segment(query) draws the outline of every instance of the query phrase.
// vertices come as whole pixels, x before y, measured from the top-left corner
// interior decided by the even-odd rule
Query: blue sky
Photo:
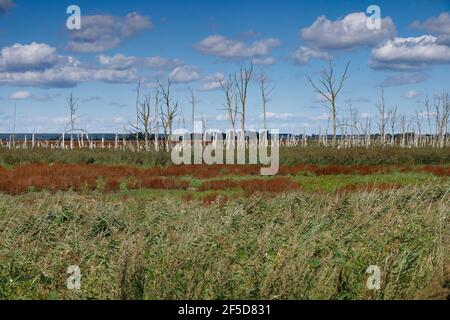
[[[183,108],[187,124],[190,118],[189,87],[193,88],[198,99],[197,116],[206,119],[208,127],[226,128],[230,127],[223,112],[224,93],[218,88],[218,79],[238,71],[240,64],[254,62],[256,76],[262,67],[275,86],[268,105],[269,127],[287,131],[312,133],[327,126],[326,110],[308,83],[307,76],[316,79],[327,57],[333,57],[337,70],[342,71],[347,61],[351,61],[350,74],[338,102],[341,116],[345,118],[350,99],[362,118],[375,115],[380,93],[379,86],[383,84],[388,107],[398,106],[399,112],[412,116],[416,109],[422,109],[425,96],[449,91],[450,51],[450,0],[392,1],[333,0],[300,1],[238,0],[218,1],[193,0],[137,1],[61,1],[0,0],[0,132],[11,131],[13,108],[17,104],[17,132],[62,132],[68,121],[67,97],[72,91],[79,99],[79,126],[96,133],[122,132],[134,118],[135,89],[138,77],[143,79],[143,90],[153,95],[155,80],[170,77],[174,80],[174,96]],[[261,127],[261,99],[256,80],[250,85],[248,128]],[[71,3],[81,7],[82,31],[69,31],[66,27],[66,9]],[[382,30],[373,31],[365,27],[366,9],[373,3],[381,8]]]

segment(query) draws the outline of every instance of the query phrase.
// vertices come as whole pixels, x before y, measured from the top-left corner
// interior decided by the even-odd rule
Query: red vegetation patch
[[[307,171],[313,172],[316,176],[325,175],[369,175],[377,173],[385,173],[389,170],[385,167],[379,166],[357,165],[346,166],[340,165],[333,165],[321,167],[315,165],[311,165],[307,167]]]
[[[25,193],[31,191],[38,191],[47,190],[51,192],[64,191],[71,189],[75,191],[90,191],[98,189],[104,192],[114,192],[120,190],[120,182],[128,180],[134,181],[128,185],[141,188],[162,189],[179,189],[186,190],[189,186],[189,181],[150,177],[145,174],[145,170],[140,170],[136,168],[119,166],[115,167],[98,165],[56,164],[51,165],[43,164],[34,164],[18,166],[10,170],[0,168],[0,191],[13,195]]]
[[[189,202],[193,201],[193,195],[189,193],[184,195],[183,194],[182,198],[184,201],[189,203]]]
[[[442,177],[446,176],[450,176],[450,167],[438,166],[426,166],[420,169],[421,173],[422,172],[430,173],[434,175]]]
[[[222,195],[218,193],[212,193],[202,198],[202,202],[207,205],[212,205],[210,204],[216,203],[222,205],[223,205],[228,201],[228,197],[224,195]]]
[[[317,176],[326,175],[368,175],[378,173],[386,173],[391,171],[390,168],[385,167],[381,166],[357,165],[330,165],[326,166],[310,165],[306,165],[300,164],[293,166],[281,166],[279,171],[281,175],[293,175],[303,173],[312,173]]]
[[[200,179],[211,179],[226,176],[260,176],[260,165],[190,165],[163,167],[157,167],[146,169],[140,169],[135,167],[80,164],[66,164],[56,163],[51,165],[45,164],[32,164],[18,166],[12,169],[7,169],[0,167],[0,191],[11,194],[20,194],[32,191],[47,190],[51,192],[63,191],[71,189],[79,192],[98,190],[105,192],[115,192],[119,190],[122,183],[131,189],[145,188],[166,190],[170,189],[187,190],[190,182],[179,178],[185,176],[190,176]],[[241,189],[247,194],[258,192],[284,192],[302,188],[299,184],[286,177],[274,177],[269,179],[233,180],[227,179],[206,181],[200,186],[199,191]],[[387,173],[393,171],[395,167],[357,165],[348,166],[340,165],[334,165],[324,166],[299,164],[294,166],[280,166],[279,175],[313,174],[317,176],[326,175],[368,175],[378,173]],[[443,177],[450,176],[450,167],[442,166],[426,166],[419,168],[404,167],[395,169],[404,172],[424,172]]]

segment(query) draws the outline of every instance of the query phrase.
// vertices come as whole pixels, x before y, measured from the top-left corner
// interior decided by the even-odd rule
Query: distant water
[[[36,141],[57,141],[62,140],[62,134],[52,133],[35,133],[34,136]],[[107,141],[115,141],[116,134],[106,133],[108,134],[89,134],[89,139],[97,140],[101,140],[103,138]],[[26,137],[29,142],[32,138],[33,134],[27,133],[29,134],[17,133],[15,135],[15,141],[24,141]],[[3,141],[9,141],[12,134],[6,134],[0,133],[0,138]],[[118,136],[120,140],[124,137],[129,140],[131,137],[130,135],[119,134]],[[66,141],[70,140],[70,134],[66,134],[65,139]],[[77,138],[77,134],[73,134],[74,140],[78,139]]]
[[[54,133],[34,133],[35,141],[57,141],[62,140],[62,134]],[[99,141],[103,138],[107,141],[114,141],[117,135],[113,133],[106,133],[102,134],[98,133],[93,134],[89,134],[89,139]],[[26,134],[22,133],[15,133],[15,141],[24,141],[25,137],[29,142],[32,138],[33,134],[29,133]],[[121,141],[124,137],[127,141],[128,140],[136,139],[134,135],[126,134],[118,134],[118,137]],[[8,133],[0,133],[0,139],[3,141],[9,141],[12,135]],[[280,139],[285,139],[293,135],[287,134],[280,134]],[[70,138],[70,134],[65,134],[65,139],[67,142]],[[73,134],[74,140],[78,139],[77,138],[77,134]],[[159,137],[160,139],[164,136],[159,133]],[[302,136],[296,135],[294,136],[298,138]],[[151,139],[155,138],[152,134]],[[318,136],[313,135],[312,138],[316,137]],[[143,136],[140,137],[143,139]]]

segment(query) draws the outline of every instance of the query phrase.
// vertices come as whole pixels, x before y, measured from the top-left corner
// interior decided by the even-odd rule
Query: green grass
[[[315,146],[308,147],[294,147],[290,148],[282,147],[280,151],[280,164],[284,165],[307,164],[315,164],[328,165],[332,164],[353,165],[359,164],[370,165],[416,165],[435,164],[439,165],[450,164],[450,147],[440,148],[405,148],[395,147],[351,148],[338,150],[334,148],[327,148]],[[116,151],[111,149],[97,149],[93,150],[85,149],[64,150],[54,149],[18,149],[12,150],[0,147],[0,166],[10,167],[21,164],[62,162],[63,163],[80,163],[114,165],[126,165],[144,167],[171,165],[170,154],[162,151],[158,152],[153,151],[147,152]]]
[[[449,184],[449,177],[437,177],[429,173],[411,172],[403,173],[396,171],[384,174],[383,173],[368,175],[328,175],[316,176],[313,174],[306,174],[290,175],[291,178],[302,185],[305,191],[309,191],[314,192],[318,191],[333,192],[341,188],[351,185],[359,185],[363,186],[371,183],[376,184],[423,185],[424,184],[447,185]],[[213,180],[228,179],[236,181],[250,179],[259,179],[270,180],[272,177],[264,177],[260,176],[256,177],[244,176],[237,176],[229,175],[222,178],[204,179],[199,179],[192,177],[182,177],[185,179],[189,180],[191,189],[198,188],[204,181]]]
[[[431,183],[384,192],[356,193],[341,195],[300,192],[272,197],[263,195],[233,200],[225,204],[205,206],[198,202],[185,203],[174,196],[157,194],[157,199],[147,198],[147,191],[124,192],[127,196],[92,194],[59,193],[55,195],[36,193],[14,197],[0,194],[0,299],[333,299],[400,299],[440,297],[444,294],[445,269],[450,263],[449,186]],[[82,273],[82,290],[74,293],[66,288],[66,270],[69,265],[79,265]],[[366,289],[366,267],[376,264],[382,269],[382,288],[378,292]]]
[[[293,179],[302,184],[307,191],[319,191],[332,192],[350,185],[360,185],[362,186],[370,184],[388,184],[411,185],[421,185],[425,184],[448,185],[449,179],[448,177],[436,177],[430,174],[422,173],[404,173],[395,172],[387,174],[359,175],[340,175],[318,176],[297,176]]]

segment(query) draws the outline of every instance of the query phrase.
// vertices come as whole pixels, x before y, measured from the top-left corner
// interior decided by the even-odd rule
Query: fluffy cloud
[[[63,66],[65,67],[52,68],[41,71],[9,72],[0,72],[0,85],[27,86],[65,88],[74,87],[79,83],[83,82],[96,81],[118,83],[126,83],[134,81],[137,77],[135,70],[110,70],[82,67]]]
[[[436,17],[431,17],[423,23],[418,21],[413,22],[410,27],[414,28],[424,30],[433,34],[437,34],[437,43],[444,45],[450,46],[450,13],[445,12]]]
[[[411,24],[412,29],[413,28],[425,30],[429,32],[434,33],[440,34],[442,33],[446,34],[450,34],[450,14],[446,12],[439,14],[439,16],[435,17],[434,16],[429,18],[429,19],[424,22],[416,21]]]
[[[420,93],[414,90],[410,90],[406,92],[403,96],[404,98],[409,99],[413,99],[421,95]]]
[[[429,76],[425,73],[421,72],[402,72],[402,73],[392,76],[384,80],[382,84],[384,86],[397,86],[410,84],[414,84],[422,82],[428,80]]]
[[[256,58],[252,60],[253,64],[258,65],[263,65],[267,66],[275,64],[276,60],[274,57],[268,57],[264,58]]]
[[[117,70],[87,65],[81,63],[72,57],[68,56],[60,56],[56,54],[56,49],[45,44],[37,43],[32,43],[27,45],[16,44],[10,47],[6,47],[1,50],[0,61],[0,85],[32,86],[45,87],[73,87],[82,82],[92,81],[115,82],[128,82],[133,81],[137,78],[135,69]]]
[[[75,30],[69,31],[70,40],[66,46],[69,51],[85,53],[91,52],[98,53],[116,47],[125,39],[134,36],[138,33],[143,30],[152,28],[152,24],[149,18],[134,12],[124,17],[120,17],[108,15],[99,15],[83,16],[82,21],[82,26],[81,30]]]
[[[198,67],[194,66],[190,66],[186,65],[186,66],[177,67],[173,69],[169,76],[169,77],[173,82],[178,83],[187,83],[195,81],[200,79],[200,76],[198,72]]]
[[[205,54],[226,58],[250,58],[269,54],[272,49],[281,45],[280,39],[271,38],[255,41],[249,45],[248,45],[241,41],[232,40],[220,35],[212,35],[199,42],[195,47],[201,52]]]
[[[59,56],[55,55],[56,49],[45,44],[33,42],[29,45],[15,44],[12,46],[3,48],[0,53],[0,72],[5,71],[44,70],[57,64],[75,62],[72,58]]]
[[[421,37],[396,38],[385,42],[372,50],[372,56],[370,62],[371,67],[378,69],[403,70],[419,70],[435,64],[443,64],[450,63],[450,48],[447,46],[439,44],[437,37],[429,35],[419,36]]]
[[[372,47],[384,40],[395,36],[396,32],[396,28],[390,16],[382,19],[382,30],[370,30],[367,26],[368,16],[362,12],[357,13],[352,13],[339,20],[333,21],[328,20],[325,16],[319,16],[314,23],[310,26],[301,30],[300,35],[302,39],[310,43],[313,47],[324,50],[335,49],[350,49],[358,47]]]
[[[171,69],[183,65],[182,61],[177,59],[173,59],[163,58],[158,56],[154,57],[144,57],[126,56],[121,54],[117,54],[113,56],[100,55],[98,58],[98,61],[102,67],[118,70],[123,70],[127,69],[141,67],[150,68],[167,69]]]
[[[10,95],[9,99],[12,100],[24,100],[32,98],[32,94],[30,92],[26,91],[17,91],[19,92],[14,92],[14,93]]]
[[[216,90],[221,88],[221,82],[224,81],[225,77],[223,73],[216,73],[216,74],[204,78],[205,83],[200,87],[200,90],[203,91],[211,91]]]
[[[330,55],[328,53],[318,50],[306,47],[300,47],[299,49],[292,54],[292,59],[299,65],[304,65],[308,63],[312,58],[316,59],[325,60],[330,59]]]
[[[15,3],[13,1],[9,0],[0,0],[0,13],[3,13],[11,9],[15,6]]]

